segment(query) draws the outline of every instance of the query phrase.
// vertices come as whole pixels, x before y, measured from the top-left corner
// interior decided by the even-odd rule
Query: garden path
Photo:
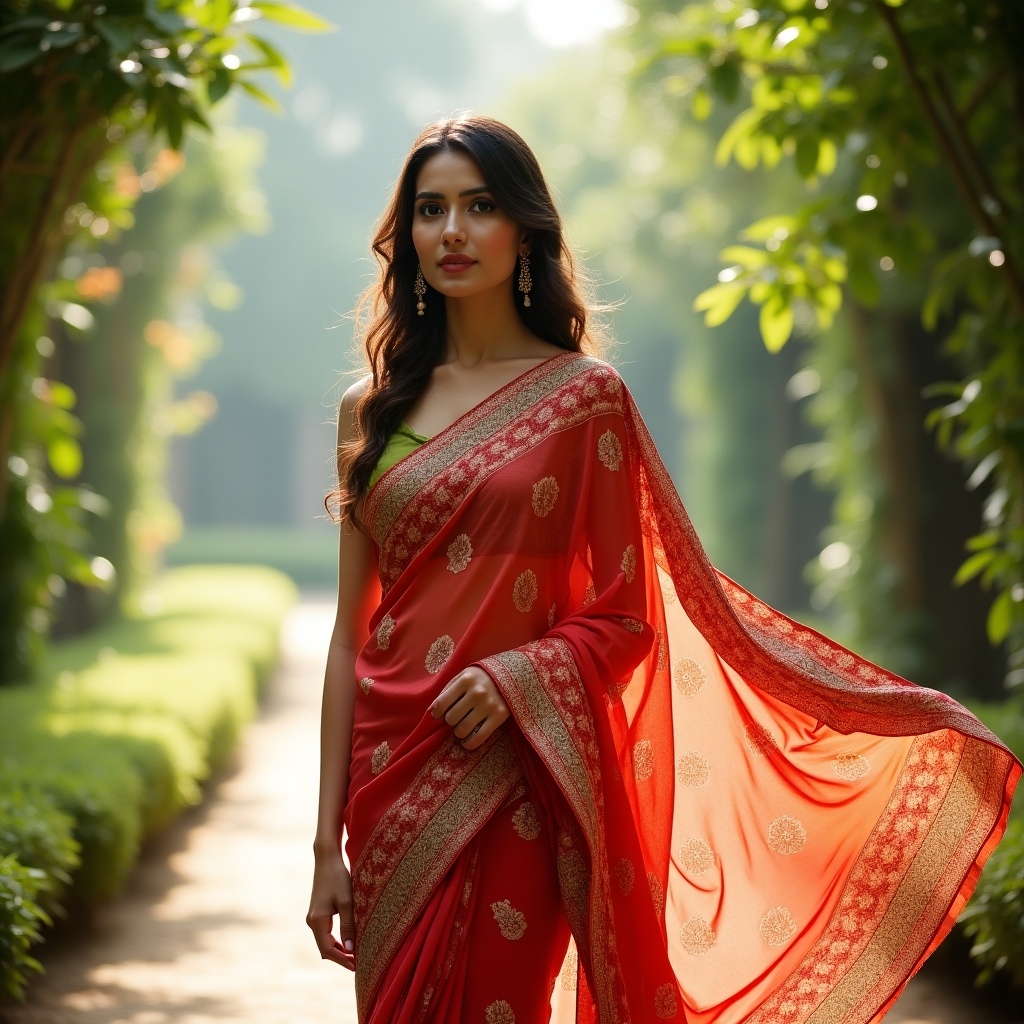
[[[315,819],[320,682],[333,612],[330,598],[307,594],[285,624],[282,664],[267,692],[262,712],[245,736],[236,770],[213,788],[205,804],[186,815],[147,849],[124,897],[103,912],[86,932],[65,930],[44,954],[47,976],[33,986],[28,1003],[10,1013],[9,1024],[343,1024],[356,1024],[352,974],[320,959],[304,922],[311,868],[310,840]],[[934,970],[913,981],[885,1024],[998,1024]]]

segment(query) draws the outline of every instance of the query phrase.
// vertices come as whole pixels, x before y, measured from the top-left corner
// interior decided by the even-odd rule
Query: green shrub
[[[44,870],[23,866],[14,855],[0,855],[0,998],[20,999],[27,979],[27,971],[42,972],[41,963],[29,954],[30,947],[40,939],[42,926],[50,924],[50,919],[37,901],[37,896],[47,888],[47,879]]]
[[[989,982],[999,972],[1006,972],[1016,985],[1024,987],[1024,819],[1010,820],[1004,839],[993,853],[983,872],[977,889],[969,905],[960,918],[965,932],[974,942],[970,955],[981,965],[978,984]]]
[[[41,675],[31,684],[0,689],[0,855],[6,855],[0,886],[5,905],[0,912],[0,992],[14,997],[23,989],[25,972],[37,968],[27,951],[70,888],[77,900],[92,904],[111,897],[123,888],[143,838],[201,799],[203,781],[226,764],[256,706],[257,692],[277,657],[279,626],[295,596],[295,586],[279,573],[258,566],[188,567],[167,573],[144,598],[146,610],[48,651]]]

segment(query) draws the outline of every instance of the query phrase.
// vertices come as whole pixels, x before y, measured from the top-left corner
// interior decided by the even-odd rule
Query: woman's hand
[[[510,715],[510,710],[488,673],[476,666],[470,666],[452,679],[431,705],[430,712],[435,719],[443,716],[466,750],[476,750]]]
[[[355,971],[355,955],[354,951],[355,931],[352,903],[352,887],[350,874],[344,863],[340,851],[321,852],[317,851],[315,857],[314,877],[311,900],[306,922],[312,931],[323,959],[328,959],[350,970]],[[340,942],[333,936],[333,919],[336,914],[340,922]]]

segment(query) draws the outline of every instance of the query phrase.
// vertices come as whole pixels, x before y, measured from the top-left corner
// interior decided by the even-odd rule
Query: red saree
[[[553,878],[572,937],[552,999],[551,1020],[613,1024],[668,1020],[698,1024],[864,1024],[878,1019],[955,922],[1001,833],[1021,767],[992,734],[954,700],[889,673],[760,602],[710,565],[635,405],[614,368],[593,357],[567,352],[530,369],[387,471],[368,494],[363,517],[377,545],[380,588],[360,655],[346,827],[355,901],[358,1019],[366,1024],[461,1020],[466,956],[484,948],[499,966],[533,919],[508,899],[490,904],[499,928],[484,929],[473,903],[485,825],[503,813],[546,824]],[[492,676],[513,714],[477,751],[467,752],[427,708],[448,681],[470,663]],[[517,980],[497,971],[486,1024],[536,1024],[517,1007]]]

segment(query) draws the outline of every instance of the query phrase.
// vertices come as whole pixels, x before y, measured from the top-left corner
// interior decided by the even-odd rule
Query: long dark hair
[[[569,351],[600,352],[603,333],[586,322],[591,309],[584,298],[584,283],[563,237],[561,221],[536,158],[522,138],[503,123],[484,116],[463,116],[431,124],[420,134],[406,160],[393,195],[371,245],[379,266],[379,277],[360,298],[356,316],[364,325],[360,332],[372,381],[355,406],[358,435],[337,450],[338,489],[327,497],[328,508],[336,520],[360,526],[353,508],[364,491],[391,435],[427,387],[432,371],[444,354],[446,319],[444,298],[428,287],[425,315],[418,317],[413,287],[419,262],[412,241],[415,188],[419,172],[425,161],[445,150],[461,150],[477,163],[498,207],[527,231],[530,240],[531,306],[515,303],[524,325],[540,338]]]

